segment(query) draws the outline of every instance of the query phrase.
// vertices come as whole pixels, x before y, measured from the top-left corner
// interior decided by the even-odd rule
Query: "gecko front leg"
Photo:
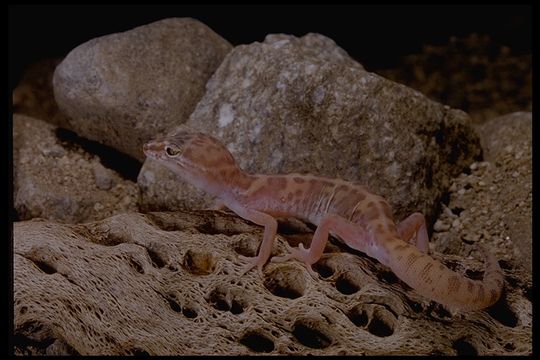
[[[240,275],[241,276],[250,271],[253,267],[257,266],[259,274],[262,278],[262,268],[270,256],[272,247],[277,231],[277,221],[272,216],[262,212],[246,208],[240,205],[236,204],[232,206],[226,205],[232,210],[241,217],[258,225],[264,226],[264,233],[262,242],[257,256],[253,257],[248,257],[241,255],[238,257],[248,261],[248,265],[243,269]]]

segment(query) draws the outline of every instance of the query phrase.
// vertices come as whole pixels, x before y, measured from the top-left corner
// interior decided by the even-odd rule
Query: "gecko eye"
[[[165,152],[166,152],[168,156],[173,157],[179,154],[180,152],[180,150],[178,148],[170,146],[168,146],[165,148]]]

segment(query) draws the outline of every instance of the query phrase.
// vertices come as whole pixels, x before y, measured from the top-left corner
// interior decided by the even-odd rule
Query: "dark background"
[[[369,6],[361,5],[193,5],[161,6],[155,5],[115,6],[99,5],[89,6],[66,5],[50,6],[9,6],[9,32],[10,88],[15,86],[27,66],[41,59],[63,57],[72,49],[82,43],[95,37],[122,31],[168,17],[193,17],[203,22],[234,45],[262,41],[267,33],[285,33],[300,36],[309,32],[317,32],[329,37],[365,66],[367,70],[382,69],[397,66],[400,56],[420,52],[423,44],[445,44],[451,36],[462,37],[474,32],[481,34],[489,34],[496,43],[510,47],[515,54],[531,53],[531,26],[532,10],[530,5],[476,5],[472,6],[402,5]]]

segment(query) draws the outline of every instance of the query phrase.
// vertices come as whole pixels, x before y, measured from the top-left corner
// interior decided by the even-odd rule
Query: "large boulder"
[[[199,21],[188,18],[170,18],[135,28],[125,32],[108,35],[93,39],[73,49],[57,67],[53,79],[55,97],[59,107],[69,118],[68,127],[79,135],[115,148],[142,161],[144,157],[142,150],[143,143],[152,137],[167,130],[172,126],[185,122],[204,92],[206,82],[231,48],[229,43]]]

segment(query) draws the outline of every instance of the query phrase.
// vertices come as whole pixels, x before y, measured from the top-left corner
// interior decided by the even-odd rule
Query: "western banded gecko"
[[[387,266],[403,281],[422,295],[445,305],[451,309],[474,310],[491,306],[499,299],[504,282],[502,273],[496,258],[482,247],[478,247],[486,258],[486,266],[483,281],[473,280],[450,269],[429,255],[428,244],[429,240],[424,217],[421,213],[414,213],[398,224],[394,222],[390,206],[382,197],[371,193],[363,186],[339,179],[296,174],[280,175],[260,175],[248,174],[239,167],[231,154],[224,145],[214,138],[199,132],[181,131],[174,136],[153,140],[144,145],[144,152],[146,156],[161,163],[190,183],[219,199],[226,206],[241,217],[264,227],[263,239],[257,256],[248,258],[249,263],[242,274],[256,266],[260,272],[269,258],[277,229],[276,217],[281,216],[295,217],[317,225],[310,247],[306,250],[301,243],[296,249],[287,245],[289,253],[285,256],[273,257],[272,261],[281,262],[293,259],[303,262],[312,273],[311,267],[321,256],[330,233],[350,247],[363,252]]]

